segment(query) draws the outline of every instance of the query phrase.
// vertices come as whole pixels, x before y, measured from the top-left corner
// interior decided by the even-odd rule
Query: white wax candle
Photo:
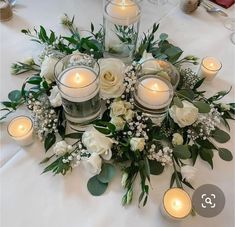
[[[81,102],[86,101],[92,98],[99,92],[98,87],[97,76],[92,70],[85,68],[79,67],[76,67],[65,70],[59,78],[60,84],[60,88],[62,92],[62,96],[68,100],[75,102]]]
[[[152,77],[154,78],[147,78],[142,80],[139,84],[137,90],[137,94],[140,102],[143,106],[148,108],[148,105],[152,106],[150,107],[152,108],[156,107],[156,109],[160,108],[164,108],[161,106],[165,104],[169,101],[170,97],[170,89],[168,85],[162,80]]]
[[[28,117],[24,116],[20,116],[15,118],[9,123],[8,128],[8,132],[11,137],[20,145],[25,146],[30,145],[33,141],[33,125],[32,120]]]
[[[162,214],[165,216],[176,219],[182,219],[188,216],[190,213],[192,209],[192,204],[191,199],[187,192],[182,189],[178,188],[170,188],[165,194],[163,198],[163,201],[161,209]]]
[[[203,59],[201,64],[200,71],[201,77],[205,78],[207,80],[211,80],[216,76],[220,69],[221,69],[222,65],[219,60],[213,57],[207,57]]]
[[[105,16],[115,24],[121,25],[125,25],[127,26],[134,23],[139,20],[140,15],[140,11],[139,7],[134,1],[130,0],[113,0],[108,3],[105,9]]]

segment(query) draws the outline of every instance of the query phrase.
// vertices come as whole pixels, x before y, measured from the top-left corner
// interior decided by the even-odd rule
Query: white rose
[[[132,138],[130,141],[131,149],[133,151],[140,150],[138,151],[143,151],[145,146],[145,139],[143,138],[134,138],[136,137]]]
[[[172,142],[173,145],[182,145],[184,141],[182,136],[178,133],[174,133],[173,135]]]
[[[154,73],[158,71],[161,71],[162,69],[157,60],[155,60],[151,53],[144,52],[142,57],[140,61],[138,62],[140,62],[142,66],[142,70],[144,74]]]
[[[122,101],[114,101],[111,105],[111,111],[110,116],[113,117],[124,115],[125,115],[127,110],[126,111],[125,103]]]
[[[102,160],[98,154],[96,153],[92,153],[90,157],[86,159],[85,159],[83,163],[85,167],[91,174],[96,175],[100,173],[101,172]]]
[[[130,109],[128,110],[127,111],[124,117],[124,118],[127,122],[131,122],[135,114],[135,112]]]
[[[54,153],[57,155],[62,155],[66,153],[66,152],[71,150],[72,149],[71,145],[69,145],[63,140],[61,141],[56,143],[53,149]]]
[[[197,170],[195,167],[187,165],[185,165],[181,167],[181,169],[182,179],[183,179],[188,182],[190,181],[195,177]]]
[[[55,81],[54,74],[54,68],[56,64],[58,61],[59,60],[53,57],[47,56],[46,55],[41,65],[41,71],[40,76],[45,78],[47,81],[51,82]]]
[[[174,121],[176,123],[182,128],[183,127],[191,125],[197,120],[198,116],[198,108],[197,108],[192,104],[189,102],[185,100],[183,102],[182,100],[183,106],[183,108],[180,108],[175,105],[172,106],[169,111],[171,117]]]
[[[104,59],[100,59],[99,61],[100,69],[100,91],[101,97],[105,99],[110,98],[116,98],[121,96],[125,89],[123,81],[124,77],[124,73],[125,67],[124,63],[121,60],[112,58],[108,58]]]
[[[91,127],[84,132],[82,136],[82,142],[87,149],[90,153],[96,153],[102,156],[102,158],[106,160],[110,160],[112,156],[112,153],[111,148],[114,141],[103,134],[99,132],[93,127]]]
[[[59,90],[57,86],[55,86],[51,89],[51,93],[49,97],[50,102],[53,107],[58,107],[62,105],[62,100],[61,96],[59,92]]]
[[[112,117],[110,123],[113,123],[111,124],[115,125],[117,131],[123,130],[124,127],[126,122],[124,121],[122,117]]]

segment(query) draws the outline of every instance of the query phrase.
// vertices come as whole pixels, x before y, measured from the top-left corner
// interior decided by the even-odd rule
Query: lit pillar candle
[[[171,95],[171,90],[169,86],[166,82],[161,79],[154,77],[144,79],[138,84],[137,91],[138,100],[140,104],[147,108],[152,109],[159,109],[165,107],[169,102]]]
[[[200,69],[200,75],[201,77],[206,79],[207,80],[212,80],[217,74],[222,67],[222,66],[221,62],[217,59],[213,57],[205,57],[207,58],[203,58]]]
[[[32,120],[28,117],[24,116],[20,116],[15,118],[9,123],[8,128],[8,132],[9,134],[19,145],[24,146],[30,145],[33,141],[33,125]]]
[[[180,188],[170,188],[164,195],[163,200],[161,208],[161,212],[163,215],[164,216],[175,219],[182,219],[186,217],[191,213],[192,209],[192,204],[191,199],[187,192]]]
[[[108,3],[105,10],[106,12],[106,17],[110,17],[109,18],[112,22],[113,23],[119,25],[123,25],[127,26],[134,23],[139,20],[139,15],[140,11],[139,7],[134,1],[130,0],[113,0],[115,1],[110,1],[109,5]]]
[[[97,84],[98,83],[93,83],[97,80],[97,76],[92,70],[84,68],[78,67],[74,67],[64,71],[62,75],[60,76],[59,80],[62,85],[61,88],[62,93],[62,97],[63,97],[70,101],[79,102],[87,101],[88,100],[95,96],[99,91]]]

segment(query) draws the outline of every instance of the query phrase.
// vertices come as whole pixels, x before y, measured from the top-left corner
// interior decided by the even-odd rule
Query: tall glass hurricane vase
[[[95,59],[85,54],[73,54],[65,57],[58,62],[55,67],[55,75],[57,84],[62,97],[62,102],[66,117],[72,128],[81,129],[97,118],[100,114],[101,104],[99,93],[99,66]]]
[[[104,43],[105,45],[105,54],[106,56],[119,58],[126,62],[130,62],[132,58],[134,52],[136,48],[137,41],[139,29],[140,14],[141,12],[140,7],[138,1],[132,0],[104,0],[104,10],[103,14],[105,37]]]

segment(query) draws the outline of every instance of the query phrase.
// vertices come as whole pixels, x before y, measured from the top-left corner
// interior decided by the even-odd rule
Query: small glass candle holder
[[[190,197],[188,193],[182,189],[180,188],[171,188],[165,192],[162,203],[160,208],[161,214],[165,217],[169,219],[177,220],[181,220],[185,218],[191,213],[192,209],[192,202]]]
[[[62,103],[65,113],[66,118],[70,124],[71,128],[81,129],[90,123],[94,120],[100,115],[101,107],[101,101],[99,93],[100,86],[99,85],[99,73],[100,69],[97,61],[90,56],[85,54],[73,54],[65,57],[58,62],[55,67],[55,76],[58,87],[62,97]]]
[[[104,37],[105,55],[108,57],[113,57],[122,59],[125,62],[130,62],[136,49],[136,47],[139,30],[140,15],[141,11],[139,6],[138,1],[132,0],[105,0],[104,3],[103,21],[104,25],[105,39]]]
[[[174,91],[177,87],[180,80],[180,76],[179,72],[174,65],[173,65],[169,62],[165,60],[155,59],[148,59],[144,61],[143,61],[140,66],[141,66],[137,74],[138,74],[138,77],[141,77],[147,75],[155,75],[163,78],[169,81],[172,85],[174,89]]]
[[[173,88],[170,82],[167,80],[161,77],[152,75],[146,75],[148,76],[144,76],[140,77],[136,83],[133,98],[134,96],[135,105],[144,115],[150,117],[152,120],[156,125],[160,125],[165,116],[165,115],[172,100],[174,92],[173,93]]]
[[[33,124],[32,119],[26,116],[19,116],[12,119],[8,126],[8,132],[12,139],[13,139],[21,146],[27,146],[33,143]]]
[[[213,80],[218,73],[222,67],[222,63],[216,58],[212,57],[205,57],[204,59],[203,57],[201,64],[199,72],[199,75],[203,78],[205,78],[205,80],[209,81]]]

